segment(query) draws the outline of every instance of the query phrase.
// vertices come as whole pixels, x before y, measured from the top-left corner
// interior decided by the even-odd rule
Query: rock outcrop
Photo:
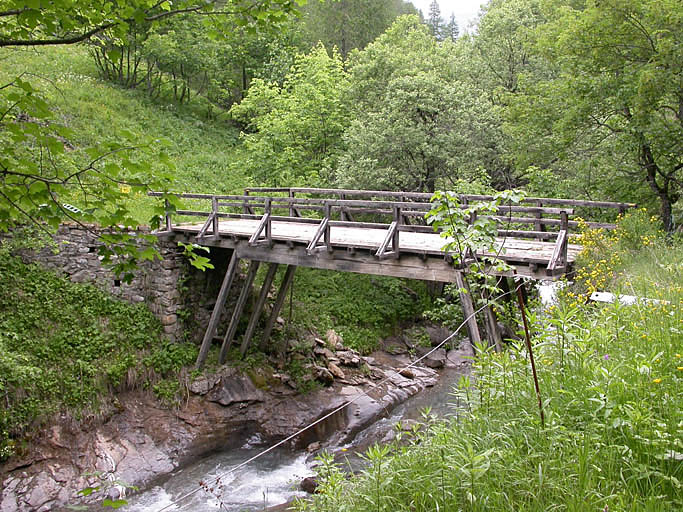
[[[119,396],[120,407],[116,413],[98,425],[85,426],[64,418],[45,432],[34,444],[30,454],[12,459],[0,467],[0,512],[31,511],[48,511],[66,505],[125,496],[127,489],[117,482],[143,487],[158,476],[165,474],[210,451],[239,445],[245,438],[258,433],[265,440],[281,439],[319,419],[330,416],[292,441],[293,446],[304,447],[326,439],[325,446],[348,442],[358,432],[393,409],[399,403],[436,382],[436,371],[426,367],[415,367],[400,373],[396,369],[406,362],[404,356],[364,357],[344,347],[339,336],[328,336],[334,343],[334,350],[326,347],[311,366],[312,375],[328,386],[301,396],[291,386],[291,378],[282,373],[270,375],[268,390],[258,388],[250,377],[226,366],[213,373],[201,375],[188,384],[189,395],[180,409],[165,409],[146,392],[131,392]],[[100,485],[104,492],[85,497],[78,496],[79,490]]]

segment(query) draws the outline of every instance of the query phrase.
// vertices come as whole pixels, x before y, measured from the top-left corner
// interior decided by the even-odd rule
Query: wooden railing
[[[317,228],[306,249],[309,255],[322,251],[333,251],[331,229],[335,227],[354,227],[386,230],[384,238],[374,255],[380,259],[400,257],[400,232],[434,233],[433,227],[424,224],[424,216],[431,208],[431,194],[408,192],[299,188],[249,188],[241,195],[179,194],[184,199],[211,201],[211,211],[179,210],[174,213],[179,216],[193,216],[207,218],[196,236],[199,242],[210,236],[220,238],[219,220],[223,218],[259,220],[247,244],[273,246],[272,221],[316,224]],[[499,224],[498,234],[502,237],[527,238],[545,241],[555,241],[554,251],[547,267],[549,272],[566,266],[568,244],[570,229],[580,225],[576,220],[570,220],[575,207],[619,209],[620,213],[636,205],[625,203],[548,198],[524,198],[520,204],[499,206],[498,215],[492,216]],[[463,194],[458,197],[464,209],[470,202],[493,200],[492,196]],[[587,226],[611,229],[616,226],[610,223],[586,221]],[[173,231],[173,225],[169,208],[167,208],[166,231]],[[359,221],[353,219],[360,215],[371,216],[371,220]],[[149,193],[153,196],[161,196],[161,193]],[[388,215],[391,220],[383,221]]]

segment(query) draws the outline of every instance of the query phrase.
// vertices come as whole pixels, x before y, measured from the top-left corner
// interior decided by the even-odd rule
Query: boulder
[[[314,368],[315,375],[315,379],[324,384],[328,385],[332,384],[334,380],[334,376],[331,371],[324,367],[316,366]]]
[[[221,380],[220,386],[216,387],[209,396],[210,401],[219,403],[224,406],[228,406],[235,403],[256,402],[260,402],[264,401],[264,395],[262,391],[257,388],[248,377],[242,376],[224,377]]]
[[[416,377],[415,372],[410,368],[403,368],[398,371],[398,373],[402,376],[406,378],[413,379]]]
[[[426,366],[432,368],[440,368],[444,367],[447,359],[447,355],[445,349],[437,349],[431,352],[432,349],[422,348],[418,348],[417,354],[420,358],[425,357],[420,361]]]
[[[300,485],[300,489],[305,492],[311,494],[315,493],[317,491],[318,483],[316,477],[306,477],[301,481]]]
[[[217,381],[210,379],[204,375],[200,375],[189,384],[189,390],[193,393],[199,395],[205,395],[213,388]]]
[[[326,332],[327,343],[329,347],[335,347],[335,348],[339,345],[343,345],[343,340],[341,336],[331,329]]]
[[[361,363],[361,359],[359,355],[355,352],[351,350],[346,350],[342,351],[337,351],[336,354],[342,364],[346,366],[355,367],[359,367]]]
[[[343,371],[333,362],[329,362],[328,365],[328,369],[332,374],[335,378],[344,379],[345,375]]]

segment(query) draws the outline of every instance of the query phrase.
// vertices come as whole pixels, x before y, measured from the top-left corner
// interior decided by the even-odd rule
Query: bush
[[[194,361],[196,346],[162,342],[160,323],[145,306],[124,303],[90,285],[75,284],[35,264],[27,265],[0,248],[0,391],[4,396],[0,416],[0,457],[8,457],[13,453],[15,440],[48,420],[56,413],[65,412],[78,418],[85,414],[97,414],[115,389],[144,385],[149,378],[172,377],[176,379],[181,367]],[[130,380],[130,375],[149,376]],[[145,367],[152,369],[152,373],[143,371]],[[167,396],[170,386],[163,388]]]

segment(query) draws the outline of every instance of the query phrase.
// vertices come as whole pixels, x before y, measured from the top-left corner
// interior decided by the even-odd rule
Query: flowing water
[[[219,510],[230,512],[259,511],[287,502],[297,496],[306,495],[297,488],[302,479],[312,475],[315,462],[307,452],[282,448],[272,451],[239,470],[231,472],[232,468],[268,447],[256,436],[237,449],[213,454],[172,473],[161,482],[140,494],[127,498],[129,505],[124,510],[134,512],[156,512],[165,507],[174,512],[211,512]],[[438,384],[424,390],[397,407],[388,416],[377,421],[356,436],[353,442],[343,447],[329,447],[331,451],[344,449],[344,457],[352,470],[361,467],[362,461],[358,454],[375,442],[380,442],[397,422],[408,419],[421,419],[424,408],[431,408],[431,413],[446,416],[453,412],[449,393],[460,377],[461,373],[448,369],[442,371]],[[221,481],[221,488],[214,488],[220,499],[208,492],[201,490],[177,505],[173,504],[174,500],[195,489],[200,481],[212,482],[216,477],[225,473]]]
[[[168,506],[167,510],[177,512],[206,512],[220,510],[227,512],[260,511],[290,501],[295,497],[306,495],[297,488],[303,477],[312,475],[315,462],[307,452],[282,448],[269,453],[237,471],[229,472],[232,468],[267,448],[256,435],[238,449],[216,453],[172,473],[164,481],[142,493],[128,499],[130,505],[124,510],[134,512],[156,512]],[[398,422],[410,419],[421,420],[423,411],[429,407],[431,414],[446,417],[454,414],[454,399],[449,395],[461,376],[462,372],[446,369],[441,372],[437,385],[422,391],[394,409],[387,417],[379,419],[363,431],[357,434],[352,443],[342,447],[328,447],[332,451],[343,456],[344,464],[352,471],[362,467],[363,462],[360,454],[373,443],[382,441]],[[177,505],[173,501],[195,489],[200,481],[210,481],[225,473],[220,484],[224,487],[215,490],[220,499],[208,492],[201,490]],[[557,283],[542,283],[538,288],[539,296],[543,305],[554,303]]]

